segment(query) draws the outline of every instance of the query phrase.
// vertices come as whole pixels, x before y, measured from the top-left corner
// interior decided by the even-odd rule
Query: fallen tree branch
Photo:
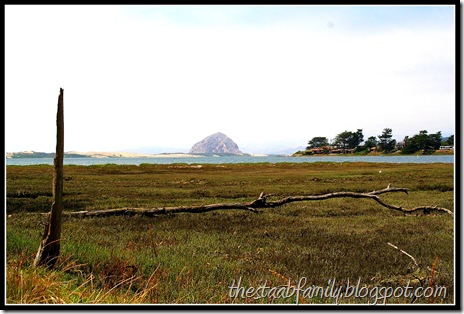
[[[348,192],[336,192],[319,195],[297,196],[291,196],[273,201],[267,201],[272,194],[265,195],[262,192],[258,198],[250,202],[232,203],[227,203],[203,205],[167,207],[143,208],[132,208],[128,207],[112,209],[71,212],[63,212],[64,215],[75,217],[91,217],[106,216],[129,215],[155,216],[164,214],[187,213],[201,213],[218,210],[247,210],[256,213],[261,212],[257,209],[266,208],[272,208],[281,206],[288,203],[304,201],[324,200],[334,198],[363,198],[372,199],[384,207],[395,210],[407,213],[423,210],[425,215],[433,211],[444,212],[454,216],[454,213],[448,209],[434,206],[422,206],[409,209],[387,204],[377,196],[384,193],[401,192],[408,193],[408,189],[404,188],[394,188],[389,186],[381,190],[366,193]]]

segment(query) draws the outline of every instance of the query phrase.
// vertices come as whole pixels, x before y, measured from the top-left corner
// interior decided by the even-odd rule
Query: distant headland
[[[152,154],[145,154],[122,152],[86,152],[68,151],[70,152],[65,152],[64,157],[67,158],[165,158],[188,157],[203,157],[200,155],[189,154],[181,153],[174,153]],[[25,151],[23,152],[6,153],[6,158],[54,158],[55,153],[50,153],[30,151]]]

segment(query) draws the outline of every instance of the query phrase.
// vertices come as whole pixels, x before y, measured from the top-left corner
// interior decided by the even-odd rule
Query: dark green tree
[[[359,146],[359,145],[364,139],[363,132],[362,134],[362,129],[358,129],[356,132],[346,131],[340,133],[336,136],[334,140],[334,144],[341,148],[347,149],[353,149]]]
[[[446,145],[453,146],[454,146],[454,135],[451,135],[446,141]]]
[[[428,136],[427,147],[424,149],[429,150],[435,150],[439,149],[441,145],[442,137],[441,131],[438,132],[434,134],[431,134]]]
[[[352,132],[346,131],[345,129],[345,131],[338,134],[336,136],[333,142],[334,144],[335,145],[341,148],[348,148],[348,142]]]
[[[428,131],[426,130],[421,130],[418,135],[415,135],[412,139],[414,143],[418,150],[423,150],[427,148],[429,140],[428,139]]]
[[[402,148],[402,153],[409,154],[415,153],[421,151],[426,154],[432,152],[440,147],[442,139],[442,136],[440,131],[434,134],[428,134],[428,130],[420,130],[419,133],[410,138],[408,137],[405,138],[405,145],[403,149]]]
[[[307,149],[317,148],[330,145],[329,144],[329,142],[327,138],[325,137],[314,137],[308,142],[308,146]]]
[[[349,138],[348,143],[349,148],[357,148],[364,140],[364,136],[362,132],[362,129],[357,129],[357,131],[351,133],[351,137]]]
[[[401,153],[406,154],[410,154],[414,153],[419,150],[416,140],[414,137],[410,138],[411,137],[407,136],[404,139],[404,146],[401,151]]]
[[[386,153],[390,153],[391,152],[395,149],[396,145],[396,140],[392,138],[392,129],[388,128],[385,128],[382,133],[382,134],[378,136],[379,141],[378,145],[380,150]]]
[[[365,141],[364,146],[364,148],[367,150],[369,150],[374,147],[377,147],[378,143],[378,141],[376,137],[375,136],[371,136]]]

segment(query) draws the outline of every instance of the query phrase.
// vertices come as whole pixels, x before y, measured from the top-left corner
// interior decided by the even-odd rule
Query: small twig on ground
[[[404,254],[412,259],[416,267],[420,266],[418,264],[418,263],[414,257],[405,251],[401,249],[395,245],[389,242],[387,244],[392,247]]]

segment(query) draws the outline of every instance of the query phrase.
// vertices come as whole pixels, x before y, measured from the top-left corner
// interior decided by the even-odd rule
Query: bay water
[[[326,162],[362,162],[385,163],[454,163],[454,155],[403,156],[399,155],[391,156],[320,156],[295,157],[270,155],[271,156],[211,156],[189,157],[146,157],[124,158],[117,157],[99,158],[64,158],[64,165],[91,165],[114,164],[129,165],[152,164],[223,164],[246,163],[303,163]],[[53,165],[53,158],[6,158],[6,165],[37,165],[42,164],[49,165]]]

